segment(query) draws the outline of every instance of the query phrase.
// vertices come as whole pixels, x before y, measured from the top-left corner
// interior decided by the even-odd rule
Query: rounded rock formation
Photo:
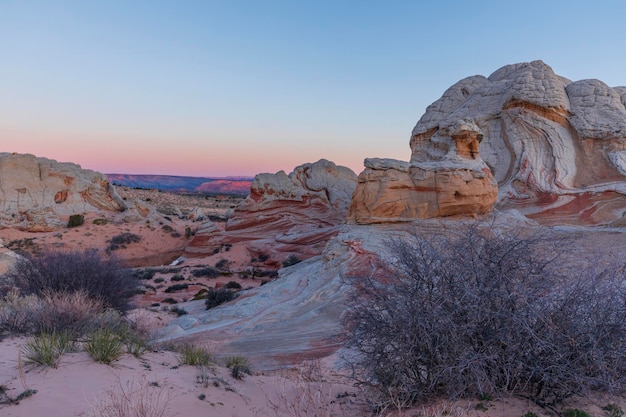
[[[440,131],[435,138],[420,136],[412,139],[413,157],[410,163],[387,159],[365,159],[365,170],[359,175],[357,188],[352,199],[348,216],[348,223],[365,224],[410,221],[421,219],[459,215],[477,215],[490,211],[497,199],[498,190],[490,170],[479,156],[479,145],[483,137],[482,132],[471,120],[460,120],[455,124]]]
[[[82,169],[79,165],[71,163],[62,163],[28,154],[0,153],[0,226],[8,226],[30,231],[50,231],[66,226],[67,216],[89,212],[104,211],[122,212],[127,208],[124,202],[117,194],[104,175],[94,171]]]

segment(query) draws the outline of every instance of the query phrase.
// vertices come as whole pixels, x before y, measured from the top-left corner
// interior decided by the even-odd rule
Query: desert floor
[[[372,396],[360,390],[354,381],[336,369],[334,356],[320,361],[296,364],[268,373],[253,372],[240,380],[233,378],[224,366],[216,365],[210,368],[181,365],[179,354],[162,346],[155,346],[139,358],[127,354],[110,365],[96,363],[84,352],[66,353],[57,368],[47,368],[26,363],[20,349],[29,338],[7,335],[0,343],[0,416],[42,416],[49,417],[126,415],[103,412],[107,405],[126,403],[135,408],[146,407],[145,416],[252,416],[334,416],[353,417],[371,415],[372,410],[367,401]],[[0,230],[0,238],[5,246],[14,250],[42,250],[49,249],[72,250],[90,248],[104,250],[112,237],[122,233],[132,233],[141,236],[141,241],[114,252],[123,263],[137,269],[157,269],[151,278],[143,282],[145,291],[134,300],[138,308],[131,314],[156,329],[177,315],[172,310],[175,303],[189,300],[204,288],[221,286],[235,280],[244,288],[261,285],[261,280],[247,277],[244,272],[252,265],[245,247],[236,245],[209,257],[187,258],[177,266],[170,265],[182,255],[188,240],[185,236],[185,228],[198,229],[199,223],[172,216],[169,224],[127,223],[111,217],[105,225],[93,224],[94,216],[86,216],[84,226],[47,233],[29,233],[11,229]],[[525,413],[533,412],[540,416],[553,415],[522,398],[501,398],[490,400],[443,401],[395,413],[384,411],[382,415],[435,417],[442,416],[522,417]],[[138,198],[155,205],[163,212],[175,213],[177,209],[186,214],[196,206],[209,210],[218,218],[236,205],[237,199],[208,199],[197,197],[172,195],[151,190],[120,189],[123,198]],[[611,402],[626,408],[624,399],[591,397],[571,399],[564,408],[581,408],[596,416],[606,416],[601,407]],[[193,277],[193,271],[206,266],[213,266],[222,260],[226,261],[228,273],[217,278]],[[165,293],[169,286],[182,283],[187,284],[187,288]],[[37,391],[31,396],[15,401],[19,394]],[[223,227],[223,222],[216,221],[218,228]],[[214,352],[219,356],[228,352]]]

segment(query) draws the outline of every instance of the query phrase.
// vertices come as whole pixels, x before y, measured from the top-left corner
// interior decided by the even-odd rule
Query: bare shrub
[[[71,293],[47,293],[42,296],[39,310],[33,318],[32,323],[33,331],[38,332],[52,333],[57,332],[68,332],[75,335],[83,334],[92,330],[99,325],[98,319],[100,314],[104,312],[104,307],[102,303],[90,297],[82,291]]]
[[[4,275],[4,280],[18,288],[23,295],[33,294],[41,297],[48,293],[70,293],[82,291],[90,297],[101,301],[105,306],[114,308],[121,311],[125,311],[130,308],[129,300],[138,286],[138,282],[128,271],[124,270],[115,258],[102,258],[96,250],[88,250],[81,252],[45,252],[30,258],[20,258],[9,272]]]
[[[484,394],[514,393],[527,396],[539,405],[553,407],[567,397],[593,390],[620,393],[626,389],[626,287],[624,266],[595,259],[592,266],[568,267],[562,257],[575,241],[557,239],[555,235],[526,237],[513,233],[501,234],[474,223],[459,233],[390,241],[389,248],[395,259],[389,266],[389,279],[384,283],[372,278],[360,278],[346,322],[352,333],[348,345],[354,354],[347,359],[367,385],[379,391],[382,407],[392,402],[403,406],[442,395],[454,398]]]
[[[192,274],[195,277],[218,278],[221,274],[220,271],[212,267],[208,266],[209,267],[204,267],[193,271]]]
[[[119,380],[116,387],[108,388],[104,394],[100,396],[96,402],[87,413],[87,417],[163,417],[174,416],[169,407],[170,398],[172,394],[170,390],[157,384],[148,382],[145,378],[141,378],[123,383]]]
[[[325,380],[318,360],[301,362],[295,369],[297,373],[294,377],[282,377],[274,393],[267,393],[268,407],[275,417],[326,417],[346,415],[345,406],[337,400],[339,390]],[[266,411],[263,415],[271,415]]]
[[[21,297],[18,290],[10,290],[0,301],[0,330],[9,332],[26,333],[32,331],[34,319],[39,316],[39,313],[42,308],[42,301],[37,297],[33,295]]]
[[[109,252],[120,249],[126,248],[128,244],[141,242],[141,236],[129,232],[125,232],[114,236],[110,239],[109,244],[106,250]]]
[[[232,300],[236,298],[237,296],[233,291],[227,288],[222,287],[217,289],[213,288],[208,288],[207,290],[205,304],[207,310],[215,307],[221,304]]]

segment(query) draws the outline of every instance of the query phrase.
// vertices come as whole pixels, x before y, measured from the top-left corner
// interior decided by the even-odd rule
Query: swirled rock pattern
[[[503,207],[514,207],[538,219],[543,217],[543,213],[557,219],[559,213],[575,222],[592,223],[609,223],[621,218],[626,208],[615,200],[621,200],[626,191],[626,87],[611,88],[599,80],[585,80],[573,82],[555,74],[549,66],[540,61],[503,66],[487,78],[479,75],[466,78],[451,86],[439,100],[430,105],[413,130],[411,142],[412,152],[411,163],[441,159],[441,134],[462,119],[474,121],[484,135],[480,147],[480,155],[491,169],[499,187],[499,204]]]
[[[476,75],[461,80],[448,89],[439,100],[430,105],[413,130],[410,142],[412,152],[410,162],[367,160],[350,213],[350,220],[359,223],[372,223],[461,214],[476,214],[486,211],[494,195],[489,187],[491,171],[498,185],[498,207],[514,208],[539,221],[550,223],[601,224],[623,225],[626,207],[626,87],[610,87],[598,80],[571,81],[554,73],[550,67],[541,61],[503,66],[488,77]],[[469,168],[461,168],[459,163],[475,161]],[[450,179],[447,183],[438,180],[440,172]]]
[[[314,163],[308,163],[298,166],[288,175],[283,171],[273,174],[258,174],[252,183],[249,196],[237,207],[229,218],[223,232],[217,232],[211,227],[207,232],[199,231],[185,251],[187,255],[194,256],[212,253],[223,244],[244,243],[252,254],[263,253],[269,255],[276,254],[274,260],[282,260],[292,253],[302,258],[320,254],[327,241],[338,232],[338,226],[344,222],[350,200],[356,185],[356,174],[348,168],[336,165],[324,159]]]

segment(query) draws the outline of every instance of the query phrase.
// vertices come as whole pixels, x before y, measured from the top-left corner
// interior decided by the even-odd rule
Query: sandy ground
[[[353,380],[337,375],[333,357],[316,364],[301,364],[277,373],[269,374],[254,373],[241,380],[234,379],[226,368],[217,367],[206,375],[206,383],[198,380],[198,368],[179,364],[178,353],[162,350],[147,353],[139,359],[127,354],[110,366],[96,363],[84,352],[65,354],[57,369],[26,364],[20,354],[20,347],[27,339],[23,337],[8,337],[0,342],[0,397],[13,398],[30,389],[38,392],[16,404],[0,404],[0,416],[45,417],[91,416],[90,411],[112,396],[126,395],[131,401],[141,401],[166,411],[159,416],[209,416],[273,417],[286,416],[353,417],[370,415],[371,409],[366,406],[368,396],[355,387]],[[70,250],[92,248],[104,250],[112,237],[121,233],[132,233],[141,236],[141,241],[113,252],[128,266],[142,268],[166,266],[144,283],[145,292],[135,299],[137,305],[151,310],[140,309],[133,314],[150,314],[158,327],[176,316],[168,310],[173,306],[162,301],[167,297],[182,302],[190,299],[203,288],[221,286],[230,281],[238,281],[243,288],[260,285],[261,279],[244,278],[243,272],[252,267],[249,254],[245,247],[237,245],[208,257],[183,259],[176,267],[167,266],[180,257],[187,242],[185,228],[197,229],[201,224],[172,216],[168,224],[126,223],[112,216],[104,226],[92,223],[99,216],[89,215],[81,227],[45,233],[29,233],[11,229],[0,229],[0,238],[5,246],[19,250],[42,250],[49,249]],[[552,415],[523,398],[504,398],[488,401],[474,399],[452,402],[443,401],[397,413],[385,412],[385,416],[430,417],[447,415],[461,417],[520,417],[529,411],[541,416]],[[590,397],[573,399],[563,406],[587,410],[593,416],[605,416],[602,406],[612,402],[626,409],[626,400]],[[193,271],[205,266],[214,266],[222,260],[226,261],[228,274],[214,279],[194,277]],[[154,191],[146,191],[145,199],[167,206],[173,203],[170,197]],[[187,284],[189,288],[169,293],[164,292],[173,284]],[[221,202],[217,213],[225,213],[234,202]],[[4,254],[0,247],[0,274]],[[184,202],[186,211],[193,200]],[[182,276],[182,280],[171,280],[177,275]]]
[[[54,417],[87,416],[106,401],[122,393],[132,402],[137,403],[144,400],[150,408],[165,410],[164,416],[208,416],[223,417],[228,416],[253,417],[285,415],[307,415],[305,410],[291,410],[297,414],[289,413],[290,401],[297,408],[298,399],[306,393],[307,408],[311,411],[314,406],[337,415],[361,415],[363,408],[352,394],[356,391],[352,386],[338,383],[311,384],[311,388],[304,388],[306,383],[296,377],[289,378],[279,375],[251,375],[239,380],[232,377],[228,369],[218,366],[206,373],[206,382],[199,378],[199,368],[179,364],[178,354],[169,351],[149,352],[139,359],[128,355],[110,365],[96,363],[84,352],[65,354],[58,368],[46,368],[20,362],[18,351],[26,338],[12,338],[0,343],[0,385],[4,386],[9,397],[14,398],[26,390],[37,390],[35,394],[22,400],[17,404],[0,404],[0,416],[39,416]],[[342,398],[337,399],[337,394],[345,394]],[[145,414],[152,417],[158,414]]]
[[[0,386],[5,389],[5,397],[14,398],[28,390],[37,390],[34,394],[16,403],[0,403],[0,416],[30,417],[111,416],[119,414],[96,414],[115,397],[138,408],[140,403],[155,413],[137,414],[146,416],[261,417],[306,416],[329,417],[355,417],[371,415],[371,410],[366,404],[366,395],[354,386],[353,381],[331,372],[330,360],[305,364],[274,374],[251,374],[239,380],[232,377],[229,370],[218,365],[206,373],[193,366],[179,364],[179,355],[170,351],[148,352],[138,359],[128,354],[110,365],[96,363],[84,352],[65,354],[58,368],[47,368],[26,363],[20,353],[20,347],[28,340],[23,337],[5,339],[0,345]],[[478,400],[442,401],[398,412],[384,412],[383,416],[422,417],[448,416],[457,417],[522,417],[525,413],[533,412],[542,417],[552,415],[526,400],[519,398],[504,398],[495,400]],[[563,407],[584,409],[593,416],[606,416],[600,407],[612,401],[624,406],[620,399],[598,398],[594,400],[575,398]]]

